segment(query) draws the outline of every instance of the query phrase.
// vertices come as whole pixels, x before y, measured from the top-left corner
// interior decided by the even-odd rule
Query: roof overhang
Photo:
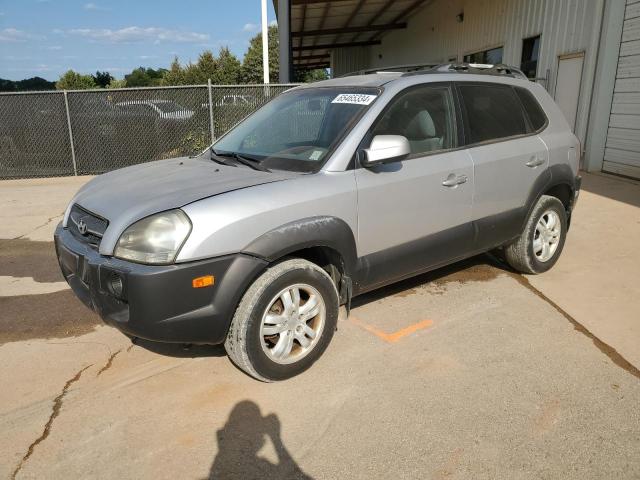
[[[384,35],[392,31],[406,28],[409,17],[433,0],[289,0],[291,5],[291,33],[289,39],[291,46],[293,67],[297,69],[328,68],[330,64],[330,51],[337,48],[366,46],[379,44]],[[273,0],[276,12],[278,11],[278,0]]]

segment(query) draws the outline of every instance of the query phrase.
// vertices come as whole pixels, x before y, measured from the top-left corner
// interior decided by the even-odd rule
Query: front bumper
[[[63,275],[74,292],[83,303],[97,312],[106,323],[129,335],[154,341],[202,344],[215,344],[224,342],[233,315],[242,295],[250,283],[266,266],[268,262],[252,256],[240,254],[229,255],[201,261],[163,266],[147,266],[103,256],[87,244],[80,241],[59,224],[54,235],[57,256]],[[211,274],[216,278],[213,286],[202,288],[193,288],[192,279]]]

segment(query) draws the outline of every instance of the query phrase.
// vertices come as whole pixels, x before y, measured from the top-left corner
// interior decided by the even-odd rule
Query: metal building
[[[640,178],[640,0],[274,0],[281,30],[281,54],[285,64],[288,53],[291,70],[330,67],[333,76],[364,70],[388,68],[396,65],[442,63],[464,61],[487,63],[504,63],[521,67],[532,80],[542,83],[559,104],[583,145],[583,167],[590,171],[602,171]]]

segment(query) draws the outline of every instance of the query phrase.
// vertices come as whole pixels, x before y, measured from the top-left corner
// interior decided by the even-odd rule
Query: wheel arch
[[[538,201],[544,195],[549,195],[557,198],[564,204],[569,220],[573,204],[574,195],[576,188],[576,180],[575,175],[568,164],[556,164],[551,166],[542,174],[538,177],[531,190],[527,201],[525,214],[522,219],[522,227],[523,227]]]
[[[340,295],[341,303],[348,303],[351,296],[351,281],[355,268],[357,259],[355,238],[351,227],[343,220],[336,217],[324,216],[316,216],[302,219],[282,225],[262,235],[249,244],[242,252],[262,258],[271,264],[287,257],[296,257],[308,260],[318,265],[327,271],[334,281]]]

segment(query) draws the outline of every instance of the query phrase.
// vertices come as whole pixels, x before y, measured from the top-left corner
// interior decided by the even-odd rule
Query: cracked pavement
[[[0,478],[222,478],[470,478],[584,478],[640,478],[640,392],[637,302],[597,297],[608,309],[591,302],[591,286],[581,298],[582,283],[616,282],[615,274],[637,267],[638,255],[631,247],[640,221],[640,203],[610,199],[597,190],[599,180],[585,179],[590,190],[583,193],[562,260],[548,275],[524,278],[508,271],[486,255],[355,299],[351,319],[343,318],[329,350],[310,371],[285,383],[259,384],[233,367],[220,346],[185,347],[140,341],[134,345],[124,335],[104,325],[67,290],[49,292],[46,286],[60,281],[50,236],[54,225],[41,227],[52,214],[63,210],[69,197],[87,179],[49,179],[1,183],[0,278],[21,279],[23,291],[10,291],[0,282]],[[625,214],[636,222],[611,230],[617,248],[609,264],[587,260],[576,278],[577,255],[589,256],[591,211],[619,223]],[[569,296],[555,287],[570,284]],[[30,213],[21,226],[17,215]],[[21,195],[32,203],[18,206]]]

